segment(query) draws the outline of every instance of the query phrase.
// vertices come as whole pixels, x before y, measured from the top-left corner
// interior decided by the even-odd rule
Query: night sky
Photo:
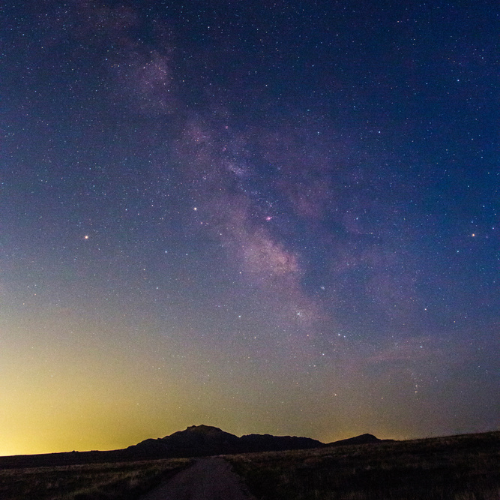
[[[408,438],[496,430],[500,425],[500,326],[499,11],[496,1],[442,1],[200,0],[182,1],[124,0],[4,1],[0,13],[0,455],[127,447],[144,439],[161,437],[194,424],[214,425],[234,434],[264,433],[307,436],[327,442],[369,432],[381,438]]]

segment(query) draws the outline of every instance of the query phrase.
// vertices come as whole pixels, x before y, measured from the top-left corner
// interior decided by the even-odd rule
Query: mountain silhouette
[[[156,439],[148,439],[125,449],[106,451],[72,452],[35,455],[28,455],[0,457],[0,468],[12,468],[69,465],[92,463],[106,463],[166,458],[183,458],[254,452],[279,451],[318,448],[330,446],[365,444],[377,443],[383,441],[370,434],[365,434],[355,437],[327,444],[309,438],[290,436],[276,436],[265,434],[251,434],[238,437],[215,427],[203,425],[189,427],[183,431],[179,431],[165,437]]]
[[[218,428],[204,425],[187,427],[187,429],[159,439],[148,439],[126,449],[128,451],[141,456],[174,457],[188,457],[266,451],[276,451],[311,448],[326,446],[319,441],[308,438],[251,434],[239,438]]]
[[[383,441],[370,434],[363,434],[358,436],[346,439],[336,441],[332,443],[329,443],[329,446],[354,445],[361,444],[367,444],[380,442]],[[392,440],[382,440],[385,441],[394,441]]]

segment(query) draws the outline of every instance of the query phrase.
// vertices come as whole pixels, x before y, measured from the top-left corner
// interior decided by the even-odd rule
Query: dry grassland
[[[500,500],[500,432],[490,433],[409,441],[351,446],[332,447],[310,450],[226,456],[236,471],[243,477],[251,492],[260,500]]]
[[[166,459],[149,461],[118,463],[78,465],[0,470],[0,500],[8,500],[129,500],[136,499],[142,494],[191,464],[191,459]]]

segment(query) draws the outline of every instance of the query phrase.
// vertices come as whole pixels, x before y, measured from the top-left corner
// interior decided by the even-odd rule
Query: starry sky
[[[241,0],[27,0],[5,0],[0,9],[0,455],[119,448],[204,423],[235,434],[262,433],[309,436],[327,442],[367,432],[382,438],[413,438],[499,429],[500,268],[499,69],[499,9],[495,1]]]

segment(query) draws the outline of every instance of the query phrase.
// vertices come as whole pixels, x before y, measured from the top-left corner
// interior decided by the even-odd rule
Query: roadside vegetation
[[[500,500],[500,432],[373,444],[342,446],[308,450],[235,455],[225,457],[244,480],[252,494],[260,500]]]
[[[136,462],[110,463],[48,467],[12,469],[0,470],[0,499],[5,500],[121,500],[132,500],[137,498],[192,463],[191,459],[167,459]]]

